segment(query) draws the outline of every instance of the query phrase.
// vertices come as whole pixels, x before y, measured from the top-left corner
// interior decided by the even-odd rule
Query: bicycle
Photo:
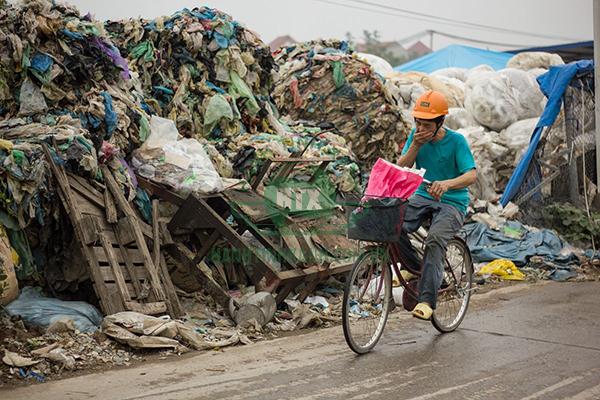
[[[408,269],[406,259],[396,241],[403,222],[404,211],[408,201],[394,198],[390,207],[372,208],[371,216],[363,219],[362,227],[352,230],[348,228],[348,238],[371,242],[357,259],[347,279],[343,300],[343,330],[347,344],[356,354],[365,354],[373,349],[382,335],[390,310],[392,300],[392,278],[404,288],[402,304],[407,311],[411,311],[417,303],[417,282],[421,272]],[[442,333],[452,332],[460,325],[466,313],[473,288],[473,264],[469,250],[464,240],[457,236],[448,242],[445,260],[443,283],[438,293],[438,303],[431,319],[433,326]],[[418,278],[407,282],[400,272],[401,268],[407,269]],[[391,225],[390,220],[396,216],[398,222]],[[365,207],[363,202],[358,209]],[[419,253],[422,258],[422,246]],[[392,269],[396,275],[392,277]]]

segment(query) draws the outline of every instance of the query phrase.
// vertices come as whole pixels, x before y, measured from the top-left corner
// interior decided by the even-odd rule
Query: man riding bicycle
[[[432,219],[425,245],[424,257],[418,289],[419,293],[418,303],[412,312],[414,317],[429,321],[436,306],[437,294],[443,279],[443,266],[447,243],[462,227],[469,202],[469,194],[467,188],[476,181],[476,165],[467,141],[462,135],[444,127],[443,123],[448,111],[448,104],[443,94],[431,90],[424,93],[417,101],[412,114],[415,119],[416,127],[410,134],[399,158],[398,165],[411,168],[416,162],[416,168],[424,168],[426,172],[424,178],[432,184],[422,184],[410,199],[404,218],[403,231],[400,242],[401,251],[409,258],[405,267],[414,271],[419,269],[420,262],[410,241],[407,234],[417,231],[425,220]],[[407,280],[417,277],[406,270],[402,270],[403,277]]]

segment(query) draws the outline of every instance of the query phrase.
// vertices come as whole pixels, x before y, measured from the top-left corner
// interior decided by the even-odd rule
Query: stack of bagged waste
[[[112,38],[129,62],[129,66],[139,83],[138,89],[142,92],[147,110],[160,116],[174,120],[182,136],[200,138],[204,137],[217,139],[236,136],[245,132],[263,132],[268,126],[266,104],[272,85],[273,60],[268,46],[261,41],[257,34],[241,25],[226,14],[214,9],[204,7],[191,10],[185,9],[167,17],[161,17],[153,20],[133,19],[105,23]]]
[[[446,126],[463,134],[469,141],[478,166],[478,181],[471,189],[474,199],[491,200],[498,199],[520,158],[527,148],[530,137],[545,106],[546,101],[535,79],[551,66],[563,63],[558,55],[539,52],[517,54],[509,60],[505,69],[497,71],[486,65],[481,65],[470,69],[460,68],[445,68],[429,74],[414,72],[392,74],[388,77],[396,86],[395,96],[404,107],[403,112],[409,113],[418,97],[425,91],[431,89],[444,93],[449,103],[449,114],[446,119]],[[548,136],[547,149],[556,150],[564,140],[563,118],[559,117],[559,123],[554,126]]]
[[[317,124],[327,122],[333,124],[341,136],[345,138],[360,161],[368,168],[380,157],[388,159],[395,159],[409,132],[409,125],[392,95],[384,78],[373,72],[370,65],[355,55],[346,42],[333,40],[303,43],[280,49],[274,56],[281,70],[273,92],[273,97],[279,110],[293,119],[310,121]]]

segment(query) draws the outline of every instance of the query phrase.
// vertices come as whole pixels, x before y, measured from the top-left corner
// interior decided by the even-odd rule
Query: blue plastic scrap
[[[84,35],[80,34],[81,33],[71,31],[67,29],[63,29],[62,32],[64,35],[73,40],[82,40],[84,39]]]
[[[31,68],[43,74],[47,72],[53,65],[53,61],[51,57],[46,54],[40,53],[36,53],[31,60]]]
[[[101,92],[100,94],[103,98],[104,105],[105,109],[105,114],[104,121],[106,126],[107,134],[105,137],[106,141],[111,137],[117,126],[118,118],[116,113],[113,108],[112,97],[108,92]]]

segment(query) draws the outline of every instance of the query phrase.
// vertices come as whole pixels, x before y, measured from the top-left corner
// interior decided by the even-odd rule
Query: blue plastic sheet
[[[104,105],[105,109],[105,114],[104,121],[106,125],[107,135],[105,135],[105,139],[108,140],[117,127],[117,122],[118,120],[117,115],[113,108],[112,100],[112,96],[107,92],[102,92],[100,93],[103,98]]]
[[[19,297],[5,307],[6,312],[12,316],[20,316],[25,323],[42,328],[46,328],[56,321],[65,318],[73,320],[75,327],[82,332],[92,332],[96,331],[102,322],[103,318],[101,313],[93,306],[87,303],[79,301],[64,301],[43,296],[38,289],[30,287],[24,287],[21,291]]]
[[[576,256],[572,254],[562,255],[564,245],[560,238],[553,232],[546,229],[531,231],[518,222],[510,221],[505,226],[509,228],[511,232],[521,232],[521,236],[519,237],[490,229],[487,225],[480,223],[471,223],[464,226],[462,230],[466,237],[467,243],[472,254],[474,262],[488,262],[497,259],[509,259],[519,266],[525,265],[532,256],[540,256],[556,264],[567,267],[569,263],[576,260]]]

